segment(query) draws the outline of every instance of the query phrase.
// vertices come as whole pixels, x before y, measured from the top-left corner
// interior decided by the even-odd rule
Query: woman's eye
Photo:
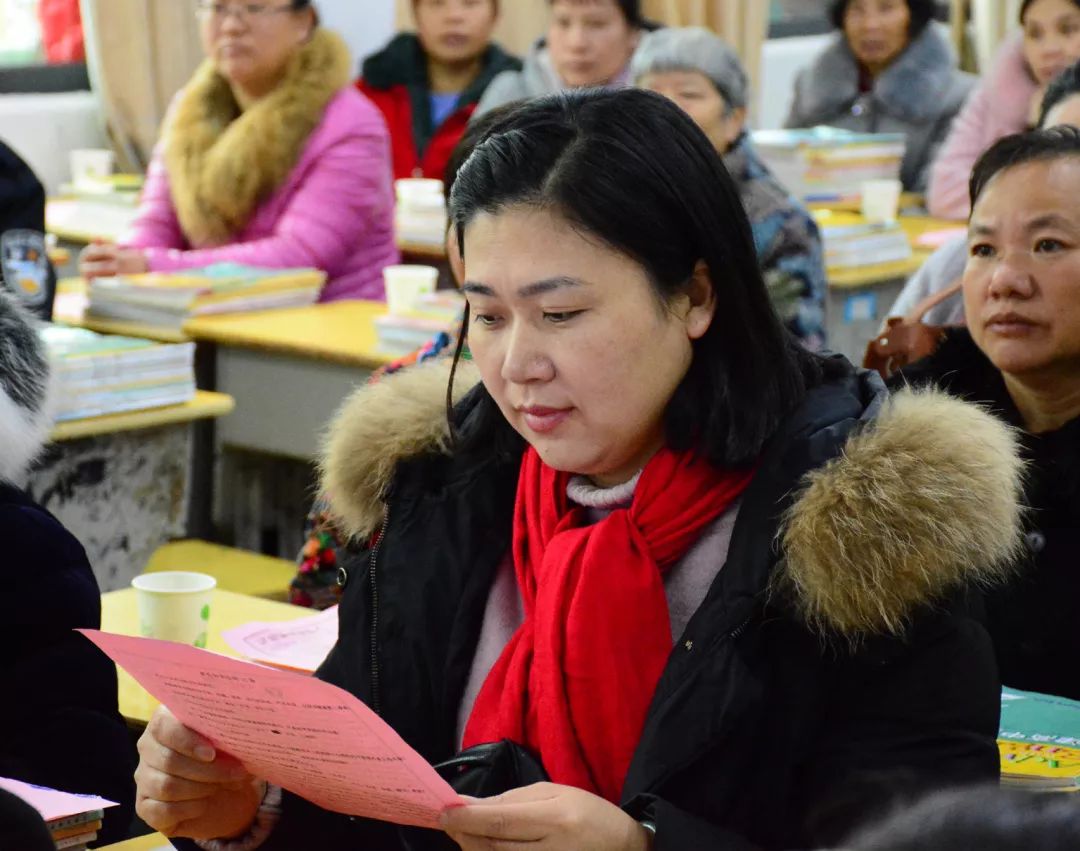
[[[1037,241],[1035,247],[1036,252],[1044,253],[1060,251],[1064,246],[1059,240],[1050,238],[1045,238]]]
[[[498,321],[498,317],[492,314],[474,313],[472,320],[475,323],[482,326],[491,327]]]
[[[554,312],[544,312],[544,319],[554,324],[563,324],[584,313],[581,309],[576,311]]]
[[[970,252],[972,257],[988,258],[993,256],[994,250],[992,246],[987,244],[978,244],[973,246],[972,245]]]

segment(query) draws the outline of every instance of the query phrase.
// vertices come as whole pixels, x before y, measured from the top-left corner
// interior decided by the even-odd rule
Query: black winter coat
[[[100,592],[82,546],[54,517],[13,486],[0,482],[0,562],[4,588],[0,610],[0,678],[6,684],[6,694],[0,702],[0,775],[72,792],[100,795],[122,805],[107,811],[101,836],[107,843],[125,839],[134,811],[134,747],[117,706],[117,676],[114,664],[74,628],[100,628]]]
[[[1030,510],[1025,518],[1024,561],[1014,581],[985,595],[987,622],[1004,683],[1011,687],[1080,699],[1080,677],[1075,668],[1080,654],[1080,636],[1069,601],[1080,599],[1080,418],[1054,432],[1035,435],[1021,431],[1022,448],[1029,465],[1025,486],[1025,501]],[[932,384],[962,398],[986,405],[1005,422],[1022,430],[1022,419],[1007,391],[1002,376],[974,342],[967,330],[952,330],[936,354],[908,367],[893,383]]]
[[[892,404],[871,424],[886,395],[881,383],[845,368],[794,411],[770,444],[741,505],[726,564],[674,649],[658,686],[624,790],[623,805],[634,817],[656,822],[658,851],[801,848],[832,843],[901,796],[920,794],[936,787],[996,780],[999,689],[988,636],[965,612],[965,585],[984,569],[967,558],[963,567],[930,564],[930,583],[915,590],[897,568],[882,537],[900,529],[920,536],[928,523],[965,522],[988,507],[935,503],[884,528],[873,519],[903,514],[908,491],[924,480],[923,436],[907,436],[930,404],[945,422],[930,439],[958,448],[977,429],[988,435],[987,469],[1016,469],[1005,430],[984,413],[943,397]],[[520,450],[505,434],[480,434],[476,451],[446,451],[439,401],[445,398],[445,371],[437,365],[401,372],[359,392],[340,416],[327,461],[336,507],[354,532],[369,534],[382,525],[381,543],[347,563],[339,642],[318,673],[372,706],[432,763],[454,755],[456,720],[496,568],[508,550]],[[286,793],[283,816],[262,851],[319,847],[322,851],[402,850],[401,832],[395,826],[332,814]],[[832,495],[845,487],[851,499],[871,501],[866,516],[844,516],[853,536],[832,541]],[[464,431],[477,438],[479,388],[456,409]],[[863,465],[887,449],[889,440],[917,447],[898,463]],[[1015,515],[1005,508],[979,523],[984,536]],[[802,529],[820,526],[825,540],[815,549],[798,541]],[[773,545],[788,510],[792,518],[782,547]],[[810,471],[820,479],[796,495]],[[939,476],[960,476],[943,461]],[[836,587],[812,568],[835,574]]]

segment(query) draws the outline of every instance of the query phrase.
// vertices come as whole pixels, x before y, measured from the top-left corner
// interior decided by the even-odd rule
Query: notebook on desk
[[[1058,697],[1004,688],[1002,694],[1001,718],[998,742],[1001,759],[1002,785],[1026,788],[1038,791],[1080,791],[1080,702]]]

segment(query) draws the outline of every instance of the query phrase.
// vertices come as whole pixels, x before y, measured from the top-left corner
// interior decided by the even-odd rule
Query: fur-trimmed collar
[[[304,145],[321,121],[328,102],[350,82],[350,55],[340,36],[320,28],[291,61],[284,79],[278,88],[242,113],[227,82],[207,59],[175,102],[164,135],[164,158],[179,222],[190,244],[201,248],[226,243],[245,227],[259,204],[284,183],[300,158]]]
[[[36,330],[37,320],[27,313],[8,295],[0,289],[0,482],[17,482],[40,452],[49,435],[52,423],[50,412],[50,372],[46,352]]]
[[[1021,467],[1014,432],[984,410],[940,393],[906,391],[888,400],[872,424],[850,439],[843,454],[807,477],[780,533],[784,551],[783,572],[776,580],[788,588],[804,618],[817,628],[848,635],[899,633],[914,610],[964,583],[990,583],[1003,578],[1015,559],[1019,542]],[[449,452],[445,410],[447,367],[437,362],[407,369],[355,393],[341,408],[328,434],[323,461],[323,482],[335,513],[351,536],[366,537],[378,529],[383,515],[382,499],[399,460],[430,452]],[[471,366],[455,379],[456,396],[462,397],[479,378]]]
[[[956,70],[955,56],[949,44],[931,23],[908,46],[904,51],[875,81],[872,95],[900,119],[915,123],[924,123],[936,117],[948,102],[947,96]],[[848,109],[859,96],[859,67],[844,35],[839,33],[813,64],[806,78],[806,113],[814,123],[821,123]]]

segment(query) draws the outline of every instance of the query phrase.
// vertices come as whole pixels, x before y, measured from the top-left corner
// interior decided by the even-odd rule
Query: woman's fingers
[[[163,802],[140,794],[136,801],[136,811],[140,818],[157,831],[167,836],[178,835],[179,827],[187,822],[196,821],[204,817],[209,805],[208,799],[180,802]]]

